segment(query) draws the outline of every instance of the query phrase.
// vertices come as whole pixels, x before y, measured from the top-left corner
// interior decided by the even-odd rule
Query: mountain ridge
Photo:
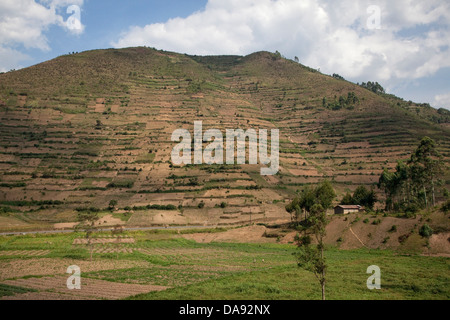
[[[448,166],[450,151],[450,131],[446,115],[422,105],[411,103],[389,95],[376,94],[356,84],[329,76],[273,53],[262,51],[245,56],[194,56],[139,47],[135,48],[94,50],[60,57],[31,67],[0,75],[0,137],[1,171],[0,205],[11,207],[14,217],[28,223],[52,223],[72,221],[77,209],[89,207],[106,208],[111,200],[117,200],[119,209],[153,205],[172,205],[180,209],[172,211],[173,219],[160,210],[148,209],[146,213],[121,210],[114,214],[124,221],[141,219],[143,224],[158,223],[157,214],[167,215],[167,223],[235,223],[247,220],[253,211],[253,221],[274,221],[288,217],[283,205],[303,186],[327,179],[332,181],[340,196],[362,184],[374,187],[384,167],[393,168],[399,159],[407,159],[422,137],[429,136],[436,140]],[[280,129],[280,173],[271,177],[260,177],[258,166],[248,165],[226,167],[214,166],[177,167],[171,164],[170,153],[174,145],[170,140],[171,133],[178,128],[192,129],[195,120],[202,120],[204,129],[275,128]],[[444,185],[450,185],[448,169],[444,177]],[[51,200],[60,201],[55,204],[44,204]],[[28,204],[19,206],[21,200]]]

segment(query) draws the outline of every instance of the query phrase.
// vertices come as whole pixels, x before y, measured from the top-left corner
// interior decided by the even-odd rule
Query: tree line
[[[394,172],[385,168],[379,179],[378,187],[385,192],[386,200],[385,211],[403,211],[407,213],[414,213],[421,209],[425,209],[436,205],[436,187],[443,184],[439,177],[443,172],[444,164],[442,155],[438,152],[436,144],[434,140],[428,137],[424,137],[417,148],[406,162],[402,161],[398,161]]]

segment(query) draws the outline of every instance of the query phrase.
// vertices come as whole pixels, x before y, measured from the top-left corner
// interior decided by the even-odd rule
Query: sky
[[[353,82],[377,81],[389,92],[407,100],[423,103],[430,103],[433,107],[450,109],[450,1],[446,0],[259,0],[132,0],[126,1],[106,0],[0,0],[0,72],[27,67],[68,53],[96,49],[147,46],[174,52],[203,55],[244,55],[264,50],[273,52],[277,50],[288,59],[299,58],[299,62],[327,74],[336,73]]]

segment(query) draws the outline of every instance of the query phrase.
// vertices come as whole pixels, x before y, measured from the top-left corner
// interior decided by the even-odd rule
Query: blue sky
[[[337,73],[354,82],[378,81],[389,91],[407,100],[427,102],[436,107],[450,108],[450,2],[445,0],[395,0],[213,0],[175,0],[155,1],[133,0],[129,1],[81,0],[0,0],[0,71],[22,68],[51,59],[62,54],[102,48],[137,46],[144,45],[177,52],[195,54],[238,54],[243,55],[262,50],[279,51],[288,58],[299,57],[301,63],[320,70],[327,74]],[[75,4],[80,10],[80,28],[68,28],[68,20],[73,13],[67,14],[66,9]]]
[[[68,31],[56,24],[50,25],[44,33],[52,50],[41,50],[37,48],[26,50],[23,44],[19,45],[21,51],[29,55],[29,59],[24,60],[20,66],[24,67],[52,59],[60,55],[70,52],[78,52],[95,49],[112,48],[112,41],[117,39],[119,34],[126,31],[130,25],[145,25],[151,23],[164,22],[173,17],[183,17],[202,9],[206,4],[208,0],[167,0],[163,1],[149,0],[134,0],[128,1],[110,0],[106,1],[98,0],[86,0],[80,6],[81,12],[80,21],[84,26],[84,30],[82,34],[74,34]],[[66,21],[72,15],[66,11],[69,5],[64,5],[55,9],[56,11]]]

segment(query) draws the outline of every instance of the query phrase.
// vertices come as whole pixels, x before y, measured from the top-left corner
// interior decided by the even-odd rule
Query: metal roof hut
[[[334,213],[337,214],[343,214],[343,215],[351,213],[355,213],[364,211],[364,207],[363,207],[359,205],[339,205],[334,208]]]

